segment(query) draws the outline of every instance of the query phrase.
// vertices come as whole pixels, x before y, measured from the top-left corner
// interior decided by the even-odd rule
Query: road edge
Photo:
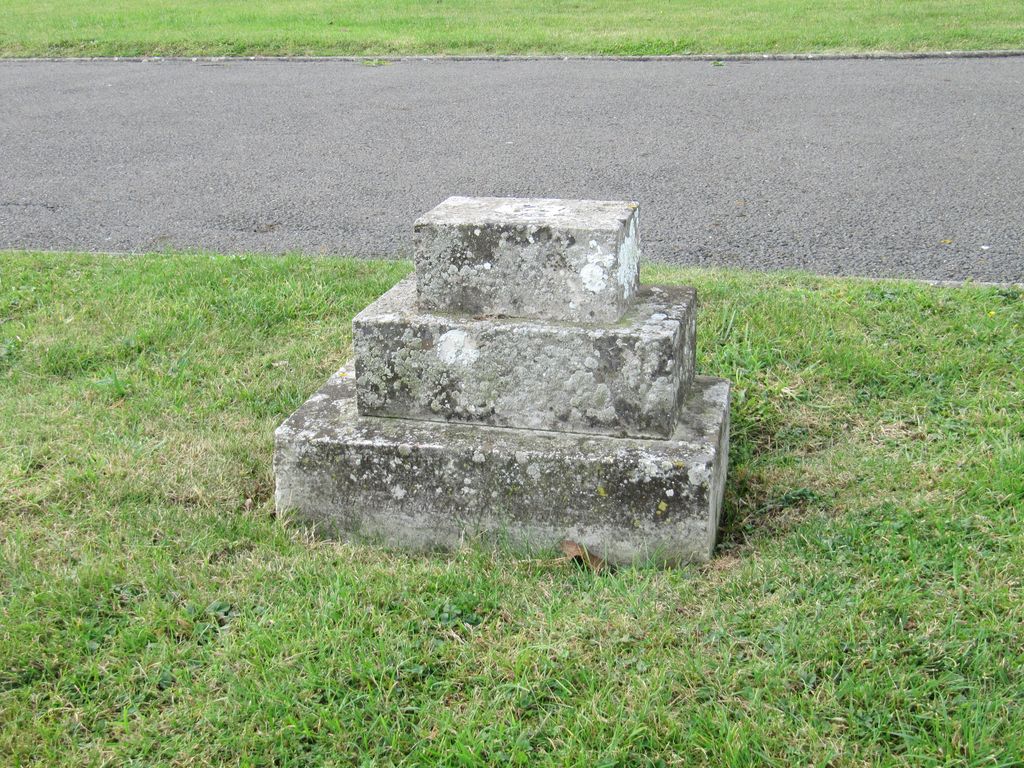
[[[412,263],[411,258],[399,256],[387,257],[368,257],[338,253],[305,253],[298,251],[264,252],[227,252],[189,248],[168,250],[112,251],[81,249],[67,249],[23,248],[0,246],[0,259],[7,255],[22,254],[38,254],[46,256],[74,255],[79,254],[124,258],[166,254],[171,255],[240,257],[252,256],[261,257],[280,257],[296,255],[320,259],[349,259],[357,261],[404,261]],[[755,274],[788,272],[830,279],[846,279],[876,282],[903,282],[945,288],[979,287],[1006,290],[1024,290],[1024,282],[1006,281],[982,281],[970,279],[948,280],[904,276],[900,277],[863,275],[843,275],[815,272],[811,270],[792,268],[759,270],[725,266],[668,263],[646,259],[646,264],[687,269],[722,269]]]
[[[493,54],[406,55],[314,56],[134,56],[60,57],[0,57],[0,63],[75,62],[113,63],[117,62],[156,63],[292,62],[299,63],[334,62],[351,62],[371,65],[409,61],[424,62],[463,62],[478,61],[501,62],[557,61],[673,62],[718,62],[892,60],[1011,58],[1024,57],[1024,49],[990,50],[914,51],[904,52],[872,51],[854,52],[792,53],[744,53],[637,55],[499,55]]]

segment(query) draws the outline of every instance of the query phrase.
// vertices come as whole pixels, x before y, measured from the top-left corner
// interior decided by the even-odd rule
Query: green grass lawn
[[[557,0],[542,3],[535,0],[348,0],[342,3],[315,0],[7,0],[0,0],[0,56],[251,55],[529,53],[634,55],[700,53],[858,51],[904,51],[1024,47],[1024,4],[1019,0],[845,0]]]
[[[663,572],[639,569],[596,575],[555,559],[473,548],[451,555],[417,556],[374,547],[312,542],[272,512],[271,431],[347,357],[351,316],[409,270],[408,264],[286,257],[38,255],[6,252],[0,262],[0,765],[466,766],[801,765],[1011,766],[1024,760],[1024,300],[1022,291],[656,268],[645,279],[696,284],[700,297],[699,369],[735,381],[732,454],[721,549],[712,564]]]

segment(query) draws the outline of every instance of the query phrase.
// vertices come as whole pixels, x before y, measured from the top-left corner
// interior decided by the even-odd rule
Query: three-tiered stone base
[[[463,225],[458,198],[452,211],[440,206],[417,224],[417,271],[447,277],[426,286],[403,280],[353,321],[356,360],[337,373],[275,432],[276,508],[325,536],[357,539],[422,550],[455,548],[468,541],[495,541],[522,550],[549,550],[567,538],[612,563],[675,564],[709,559],[716,543],[728,457],[730,385],[727,381],[693,375],[695,298],[691,289],[637,286],[635,206],[619,211],[604,239],[560,224],[548,201],[524,201],[539,208],[548,228],[522,227],[515,201],[470,201],[469,211],[480,226]],[[549,291],[525,290],[524,281],[553,262],[552,253],[562,258],[550,276]],[[514,221],[488,221],[485,214],[499,204]],[[530,267],[523,280],[513,280],[518,258]],[[596,262],[609,279],[601,282],[588,267]],[[586,215],[607,215],[607,209],[584,210]],[[582,311],[587,321],[564,319]],[[511,301],[521,314],[507,317]],[[458,270],[444,267],[455,255]]]

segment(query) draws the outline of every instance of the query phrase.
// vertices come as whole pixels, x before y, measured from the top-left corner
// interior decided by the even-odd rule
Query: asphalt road
[[[376,256],[408,256],[413,218],[451,194],[633,199],[640,202],[645,256],[659,261],[766,269],[796,267],[824,273],[997,281],[1024,281],[1024,58],[711,62],[537,61],[401,61],[378,67],[355,62],[0,62],[0,248],[140,251],[187,247],[224,251],[301,251]]]

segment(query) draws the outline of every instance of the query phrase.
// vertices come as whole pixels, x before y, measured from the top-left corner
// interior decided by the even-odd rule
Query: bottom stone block
[[[549,549],[568,538],[614,564],[651,563],[666,565],[710,559],[715,544],[728,459],[729,381],[695,376],[670,440],[622,438],[358,416],[352,368],[345,367],[276,430],[274,460],[277,511],[314,528],[320,536],[357,539],[422,550],[454,548],[471,539],[502,541],[516,548]]]

